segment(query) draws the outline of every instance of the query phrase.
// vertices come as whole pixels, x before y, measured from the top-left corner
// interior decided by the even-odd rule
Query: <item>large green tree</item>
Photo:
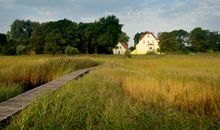
[[[97,21],[89,23],[80,23],[78,24],[67,19],[60,20],[43,23],[33,22],[29,20],[26,21],[22,20],[16,20],[12,23],[11,28],[7,35],[9,43],[8,45],[13,46],[9,51],[14,53],[16,47],[18,54],[29,54],[33,52],[39,54],[43,53],[54,54],[59,54],[64,53],[67,46],[75,47],[82,53],[111,53],[112,49],[118,42],[120,40],[128,41],[129,38],[121,31],[122,26],[119,22],[119,19],[112,15],[111,16],[103,17]],[[9,49],[5,49],[4,48],[5,52]]]
[[[180,50],[181,50],[187,45],[189,45],[189,33],[186,31],[182,29],[178,30],[175,30],[170,33],[173,33],[175,35],[177,42],[179,51]]]
[[[122,30],[122,26],[119,22],[119,19],[115,17],[117,16],[112,15],[110,16],[104,17],[99,20],[101,28],[100,37],[99,35],[98,42],[99,49],[98,51],[102,53],[108,52],[106,53],[111,53],[113,47],[114,48],[118,43],[118,42],[121,32],[122,34],[121,28]]]
[[[203,29],[199,27],[194,29],[190,32],[190,42],[192,51],[197,52],[206,52],[208,50],[209,46],[208,44],[210,44],[206,41],[208,40],[209,31],[207,30],[203,30]]]
[[[168,32],[164,32],[160,34],[159,37],[160,42],[159,47],[160,45],[160,50],[161,52],[170,53],[176,52],[178,49],[178,44],[176,38],[176,36],[172,33]]]

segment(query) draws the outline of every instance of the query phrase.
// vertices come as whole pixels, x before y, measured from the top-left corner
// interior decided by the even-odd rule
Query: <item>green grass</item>
[[[8,85],[4,86],[3,83],[0,87],[0,102],[1,102],[5,100],[15,96],[21,93],[23,90],[21,85],[16,85],[18,84],[14,85],[16,84]]]
[[[93,55],[91,59],[104,63],[98,68],[79,80],[73,81],[63,87],[54,93],[49,94],[38,98],[25,110],[18,115],[13,117],[13,122],[5,129],[220,129],[220,95],[219,91],[220,87],[220,55],[194,55],[196,56],[182,55],[146,56],[135,56],[128,58],[117,56],[107,56]]]
[[[76,57],[68,57],[62,56],[58,57],[42,56],[33,56],[28,57],[24,56],[25,57],[18,57],[16,58],[20,59],[17,65],[17,60],[16,59],[13,63],[14,57],[3,57],[2,61],[8,61],[6,62],[1,62],[1,66],[8,65],[2,68],[4,68],[5,69],[0,69],[0,87],[1,85],[0,94],[0,101],[1,101],[5,100],[22,92],[23,91],[16,91],[18,87],[16,86],[21,86],[20,88],[25,91],[33,88],[48,82],[59,77],[63,75],[71,72],[75,70],[94,66],[98,65],[99,63],[85,57],[78,58]],[[7,96],[7,95],[11,95],[12,96]],[[15,89],[14,91],[12,90]]]

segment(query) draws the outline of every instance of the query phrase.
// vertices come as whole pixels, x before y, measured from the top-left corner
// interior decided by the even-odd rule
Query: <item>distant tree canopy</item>
[[[158,37],[160,41],[159,46],[160,46],[160,50],[161,52],[172,53],[180,52],[184,53],[193,52],[220,52],[220,36],[219,32],[214,31],[212,32],[208,30],[203,30],[202,28],[198,27],[189,32],[189,33],[186,31],[182,29],[178,30],[174,30],[170,32],[162,32],[158,34]],[[140,36],[145,32],[140,32],[142,33],[136,33],[134,37],[134,45],[136,45],[139,41]]]
[[[119,22],[119,19],[112,15],[111,16],[103,17],[97,21],[90,23],[79,23],[73,22],[67,19],[62,20],[43,23],[35,22],[28,20],[27,21],[21,20],[15,20],[12,24],[10,30],[7,34],[7,39],[5,34],[0,34],[0,52],[7,55],[14,54],[28,54],[32,53],[41,54],[65,54],[65,49],[69,46],[76,48],[81,53],[111,53],[112,49],[117,43],[121,39],[126,41],[130,39],[126,35],[121,32],[122,26]]]
[[[160,41],[160,51],[162,52],[171,53],[169,52],[174,52],[178,50],[178,43],[174,34],[172,33],[167,32],[163,32],[159,37]]]
[[[5,34],[1,34],[0,32],[0,54],[2,52],[3,48],[7,43],[7,39]]]
[[[128,35],[124,32],[122,32],[119,38],[119,42],[123,42],[127,43],[129,40],[130,39]]]

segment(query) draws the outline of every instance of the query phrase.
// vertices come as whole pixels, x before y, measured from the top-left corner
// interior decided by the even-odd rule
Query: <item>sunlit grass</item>
[[[24,56],[22,59],[22,57],[18,57],[19,60],[18,64],[15,60],[14,62],[14,57],[7,57],[7,63],[2,61],[1,65],[8,65],[4,70],[0,71],[0,85],[2,89],[0,89],[0,100],[6,99],[11,97],[15,94],[11,94],[9,93],[14,93],[12,90],[14,84],[14,88],[17,89],[16,85],[17,86],[21,86],[22,90],[28,90],[48,82],[59,77],[63,75],[71,72],[75,70],[94,66],[98,65],[98,63],[93,61],[92,60],[85,57],[75,58],[77,57],[68,57],[64,56],[56,57],[52,57],[46,56],[47,58],[44,57],[40,58],[40,56],[33,56],[33,58],[31,61],[31,56],[29,57]],[[12,96],[6,96],[4,93],[8,90],[7,94],[12,95]],[[1,60],[6,61],[5,57]]]
[[[97,70],[93,71],[78,81],[73,81],[56,92],[37,100],[26,110],[19,115],[15,117],[13,123],[6,129],[27,129],[31,128],[38,129],[220,129],[220,74],[220,55],[194,55],[196,56],[182,55],[146,56],[135,56],[128,58],[117,56],[104,56],[94,55],[92,59],[99,61],[104,62]]]

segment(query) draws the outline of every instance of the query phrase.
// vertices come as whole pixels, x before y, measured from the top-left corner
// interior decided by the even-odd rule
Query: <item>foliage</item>
[[[23,89],[22,89],[21,85],[17,84],[11,84],[7,85],[1,84],[0,89],[0,102],[4,101],[5,100],[15,96],[21,93],[22,93]]]
[[[128,35],[124,32],[123,31],[120,35],[119,40],[117,41],[121,42],[128,43],[129,39],[130,39]]]
[[[141,35],[142,35],[146,32],[139,32],[141,33],[136,33],[134,37],[134,48],[136,45],[136,43],[137,45],[140,39]]]
[[[131,53],[130,49],[127,49],[124,54],[126,57],[131,58],[131,54],[129,53]]]
[[[189,45],[189,35],[187,31],[181,29],[179,30],[175,30],[171,32],[171,33],[175,35],[176,38],[178,51],[183,51],[184,53],[185,49],[184,48]]]
[[[1,55],[2,51],[3,48],[7,42],[6,35],[5,34],[1,34],[0,32],[0,53]]]
[[[67,46],[65,50],[65,54],[68,55],[72,55],[79,54],[79,53],[78,49],[70,46]]]
[[[162,32],[158,33],[158,36],[160,40],[160,44],[161,43],[165,42],[166,43],[160,46],[164,46],[162,47],[161,52],[163,52],[166,50],[167,52],[172,53],[180,53],[187,54],[191,52],[209,52],[207,51],[212,50],[215,52],[220,52],[220,36],[218,31],[214,31],[212,32],[208,30],[203,30],[202,28],[198,27],[189,32],[189,33],[186,31],[182,29],[176,30],[174,30],[170,32]],[[145,32],[140,32],[142,33],[136,33],[134,37],[134,45],[135,45],[139,42],[140,36]],[[165,47],[167,49],[163,50]],[[162,39],[161,37],[162,34]]]
[[[13,40],[13,39],[9,39],[11,40],[7,41],[7,44],[3,47],[2,52],[2,54],[7,55],[15,55],[16,53],[16,41]]]
[[[160,52],[167,52],[165,53],[176,52],[178,49],[178,43],[177,43],[175,35],[171,33],[166,32],[162,32],[164,33],[161,33],[159,37],[160,41],[160,45],[159,43],[160,48]]]
[[[127,34],[122,37],[123,34],[121,30],[122,26],[119,22],[119,19],[112,15],[111,16],[103,17],[96,21],[92,23],[79,23],[73,22],[67,19],[60,20],[43,23],[33,22],[29,20],[26,21],[22,20],[16,20],[12,23],[10,31],[7,33],[8,41],[14,41],[12,45],[3,45],[6,46],[11,46],[6,48],[5,49],[4,54],[12,54],[8,48],[16,48],[21,45],[25,45],[27,53],[29,54],[33,52],[37,54],[64,54],[66,46],[71,46],[76,48],[82,53],[111,53],[112,49],[118,43],[119,37],[126,38],[123,40],[128,40]],[[2,47],[0,43],[0,52]]]
[[[128,49],[130,49],[130,51],[136,50],[134,49],[136,48],[132,46]]]
[[[26,46],[24,45],[18,45],[16,48],[16,53],[17,55],[21,55],[26,53]]]

